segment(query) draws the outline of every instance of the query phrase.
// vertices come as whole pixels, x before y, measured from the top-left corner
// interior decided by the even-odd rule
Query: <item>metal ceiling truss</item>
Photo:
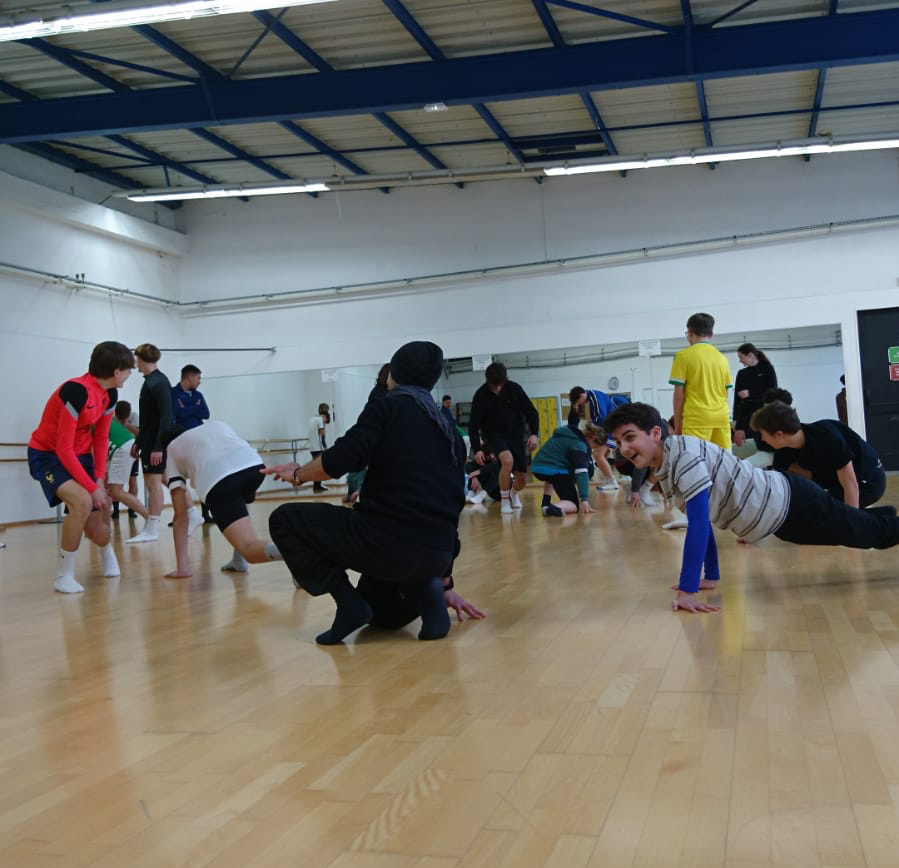
[[[273,122],[356,175],[369,174],[346,153],[393,149],[397,146],[337,150],[301,127],[296,119],[369,113],[432,167],[446,171],[445,165],[387,113],[420,108],[426,104],[471,105],[496,137],[522,166],[547,156],[530,157],[526,149],[570,145],[572,158],[602,153],[575,149],[590,144],[573,133],[552,137],[512,138],[484,103],[572,93],[581,99],[607,154],[618,154],[611,134],[617,131],[701,123],[707,147],[713,145],[711,126],[716,121],[794,114],[803,110],[772,111],[722,118],[710,117],[703,83],[710,79],[808,69],[818,70],[818,82],[810,114],[809,135],[816,135],[828,67],[899,61],[899,9],[837,15],[837,0],[829,0],[828,16],[717,28],[757,0],[742,3],[707,24],[695,24],[688,0],[681,0],[685,26],[676,28],[567,0],[531,0],[552,44],[551,48],[448,59],[399,0],[382,0],[432,61],[337,71],[270,12],[251,13],[267,29],[312,65],[319,73],[236,80],[222,74],[150,25],[132,28],[197,73],[199,80],[86,52],[72,51],[37,38],[23,42],[113,92],[108,94],[36,100],[13,86],[0,82],[0,91],[21,101],[0,106],[0,143],[37,145],[48,155],[64,153],[47,141],[102,134],[141,157],[140,165],[175,170],[203,183],[217,183],[189,166],[202,160],[173,161],[121,136],[126,133],[184,128],[274,178],[287,179],[291,176],[204,128],[213,125]],[[590,92],[687,81],[695,83],[699,118],[612,127],[605,125]],[[559,6],[653,30],[651,35],[566,46],[548,6]],[[115,64],[188,83],[134,91],[85,61]],[[79,171],[104,172],[120,187],[135,187],[133,182],[81,159]],[[260,36],[236,64],[234,72],[260,41]],[[858,106],[827,106],[827,112],[862,107]],[[80,158],[65,154],[68,166]],[[882,101],[864,107],[896,105]]]

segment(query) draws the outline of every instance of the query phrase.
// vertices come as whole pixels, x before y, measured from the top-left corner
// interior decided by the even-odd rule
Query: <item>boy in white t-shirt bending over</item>
[[[167,458],[168,485],[175,513],[173,532],[177,566],[166,578],[187,578],[191,576],[188,554],[189,520],[186,482],[191,482],[211,511],[216,524],[234,548],[233,558],[221,568],[225,571],[246,572],[249,564],[282,559],[274,543],[258,538],[246,506],[255,500],[255,494],[264,479],[262,458],[224,422],[211,421],[189,430],[175,429],[168,443]]]

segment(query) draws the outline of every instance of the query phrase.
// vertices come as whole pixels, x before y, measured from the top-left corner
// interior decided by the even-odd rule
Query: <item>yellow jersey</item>
[[[729,365],[726,358],[716,347],[705,341],[700,341],[676,353],[669,378],[669,384],[683,386],[685,390],[683,413],[683,426],[693,428],[728,428],[730,424],[729,392],[733,387]]]

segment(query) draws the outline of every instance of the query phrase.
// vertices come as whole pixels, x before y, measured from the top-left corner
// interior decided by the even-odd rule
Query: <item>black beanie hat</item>
[[[432,342],[422,341],[412,341],[399,348],[392,357],[390,363],[390,371],[393,379],[398,385],[416,386],[431,390],[443,371],[444,356],[441,348]]]

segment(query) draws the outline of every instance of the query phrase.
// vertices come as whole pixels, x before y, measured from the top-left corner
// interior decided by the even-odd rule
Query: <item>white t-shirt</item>
[[[703,490],[709,489],[709,508],[711,524],[723,529],[729,529],[748,542],[755,542],[775,532],[784,521],[789,507],[790,495],[789,484],[781,473],[756,467],[713,444],[691,436],[668,436],[665,441],[662,465],[656,475],[665,496],[672,499],[682,511],[687,502]]]
[[[223,422],[212,420],[185,432],[172,441],[167,448],[167,472],[170,478],[179,477],[191,481],[203,501],[217,483],[235,472],[263,464],[262,460],[257,451],[237,435],[230,426]],[[184,483],[177,479],[169,482],[170,489],[181,487]]]
[[[317,414],[309,419],[309,424],[308,447],[310,452],[314,452],[323,451],[322,440],[324,440],[326,425],[320,414]]]

